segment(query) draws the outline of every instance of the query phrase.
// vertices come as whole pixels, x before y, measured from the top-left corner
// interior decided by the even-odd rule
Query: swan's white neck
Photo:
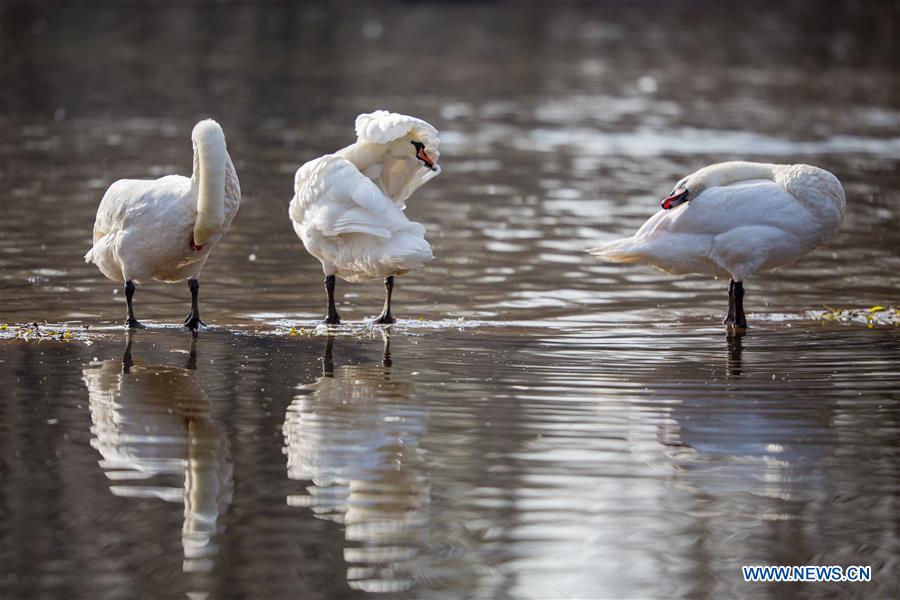
[[[360,171],[364,171],[376,163],[380,162],[389,149],[389,145],[383,144],[378,144],[358,141],[334,153],[341,156],[356,166]]]
[[[741,161],[733,161],[716,165],[703,175],[704,187],[724,186],[741,181],[754,180],[754,179],[775,180],[775,169],[776,165],[772,164]]]
[[[205,126],[200,135],[194,135],[194,170],[192,181],[197,191],[197,217],[194,227],[194,243],[201,247],[223,226],[225,219],[225,177],[227,154],[224,136],[218,124]],[[202,124],[211,123],[205,120],[195,128],[195,134]]]

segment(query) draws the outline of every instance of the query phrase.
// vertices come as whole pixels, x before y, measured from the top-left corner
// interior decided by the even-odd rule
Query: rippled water
[[[895,327],[819,321],[823,306],[863,309],[900,298],[900,108],[897,63],[900,14],[890,5],[813,4],[391,5],[44,5],[6,2],[0,8],[0,322],[58,322],[78,333],[71,342],[0,339],[0,586],[4,597],[522,597],[897,597],[900,457],[900,335]],[[678,178],[704,164],[734,158],[815,163],[837,174],[847,190],[848,213],[840,235],[796,265],[747,281],[748,334],[728,337],[720,325],[727,300],[723,282],[598,262],[582,250],[636,229]],[[285,216],[298,164],[351,141],[354,115],[380,106],[424,117],[441,130],[443,174],[412,197],[408,213],[427,227],[437,260],[398,280],[394,295],[398,325],[385,332],[364,323],[381,308],[382,285],[337,283],[341,314],[351,321],[329,337],[313,330],[325,307],[320,266],[303,251]],[[111,180],[189,171],[191,125],[206,115],[222,121],[245,194],[241,211],[204,271],[201,301],[208,329],[195,338],[175,326],[190,309],[187,285],[145,284],[136,293],[136,311],[151,328],[129,335],[117,327],[125,311],[121,292],[83,259],[99,199]],[[743,584],[743,564],[872,565],[869,584]]]

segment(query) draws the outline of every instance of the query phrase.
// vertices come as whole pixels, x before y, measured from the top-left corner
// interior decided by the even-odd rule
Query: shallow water
[[[0,323],[58,322],[77,333],[70,342],[0,339],[0,465],[0,579],[4,597],[344,597],[386,594],[421,597],[762,597],[807,596],[896,597],[899,593],[900,336],[895,326],[818,320],[824,306],[864,309],[897,302],[900,279],[900,102],[896,61],[900,15],[887,5],[661,5],[367,6],[69,5],[2,4],[0,71]],[[747,281],[748,334],[728,337],[720,325],[726,300],[723,282],[597,262],[582,250],[636,229],[678,178],[704,164],[733,158],[814,163],[837,174],[847,190],[848,213],[840,235],[795,265]],[[408,213],[426,225],[438,259],[396,282],[397,324],[388,333],[363,322],[381,309],[381,284],[338,284],[341,314],[350,321],[330,337],[314,330],[324,304],[320,267],[301,247],[285,216],[297,165],[351,141],[354,116],[377,107],[419,115],[441,129],[443,174],[412,197]],[[222,121],[245,194],[241,211],[204,271],[201,302],[208,328],[196,338],[175,327],[189,308],[187,285],[145,284],[136,293],[136,311],[151,327],[130,336],[118,328],[125,304],[115,285],[83,261],[98,200],[113,180],[188,171],[190,126],[207,115]],[[743,584],[743,564],[872,565],[869,584]]]

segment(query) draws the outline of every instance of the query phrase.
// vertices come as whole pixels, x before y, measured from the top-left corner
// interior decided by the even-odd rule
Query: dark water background
[[[312,4],[4,3],[0,17],[0,323],[44,322],[92,326],[71,342],[0,340],[0,591],[3,597],[115,598],[496,597],[897,597],[900,593],[900,335],[895,327],[819,321],[822,306],[864,308],[900,298],[900,10],[892,3]],[[837,174],[847,191],[848,213],[840,235],[795,265],[747,280],[748,335],[727,337],[720,324],[726,302],[724,282],[598,262],[582,250],[635,230],[678,178],[708,163],[736,159],[813,163]],[[286,216],[294,170],[304,161],[352,142],[354,115],[382,107],[424,118],[441,130],[443,174],[413,196],[407,213],[425,224],[438,259],[397,282],[394,311],[402,321],[386,334],[363,323],[381,308],[381,284],[338,284],[341,314],[352,322],[333,335],[285,335],[288,326],[312,328],[324,309],[320,266],[301,247]],[[223,123],[244,193],[241,211],[204,271],[201,301],[209,328],[196,339],[174,327],[188,311],[187,285],[145,284],[136,295],[137,314],[152,326],[129,337],[117,327],[124,313],[123,294],[83,259],[100,196],[113,180],[190,171],[190,127],[209,115]],[[741,564],[872,565],[869,584],[744,584],[739,573]]]

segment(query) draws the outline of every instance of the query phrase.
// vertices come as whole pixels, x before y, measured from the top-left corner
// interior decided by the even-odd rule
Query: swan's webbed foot
[[[134,318],[127,318],[125,322],[126,329],[144,329],[147,327]]]
[[[734,317],[728,317],[723,320],[723,324],[729,329],[740,332],[746,330],[748,326],[745,318],[738,319]]]
[[[187,316],[184,322],[184,327],[196,332],[200,326],[206,327],[206,324],[200,319],[198,315],[192,313]]]
[[[374,320],[373,323],[376,324],[388,325],[396,323],[396,320],[389,311],[388,313],[384,314],[384,313]]]
[[[746,319],[742,314],[740,317],[736,317],[733,323],[729,323],[730,327],[736,331],[745,331],[748,327]]]

